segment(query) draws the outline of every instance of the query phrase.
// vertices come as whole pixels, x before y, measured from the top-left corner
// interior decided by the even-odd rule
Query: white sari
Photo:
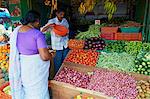
[[[41,59],[39,54],[35,55],[19,55],[19,53],[16,45],[17,39],[18,30],[19,30],[21,26],[20,26],[16,28],[12,34],[10,40],[10,58],[9,75],[11,89],[12,99],[49,99],[48,84],[49,69],[50,65],[50,61],[44,61]]]

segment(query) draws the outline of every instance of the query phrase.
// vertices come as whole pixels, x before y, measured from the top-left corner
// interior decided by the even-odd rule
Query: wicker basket
[[[71,39],[70,41],[69,39],[68,45],[70,49],[83,49],[84,47],[84,42],[86,41],[82,40]]]

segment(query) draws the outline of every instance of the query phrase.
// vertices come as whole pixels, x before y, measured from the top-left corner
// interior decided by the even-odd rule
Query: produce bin
[[[139,33],[141,28],[142,27],[121,27],[120,30],[121,28],[121,32],[126,33]]]
[[[101,29],[101,33],[117,33],[118,31],[118,27],[102,27]]]
[[[51,80],[50,84],[52,92],[53,99],[74,99],[74,95],[75,96],[81,93],[82,91],[82,93],[87,95],[90,96],[91,96],[95,99],[112,99],[114,98],[105,95],[105,94],[98,92],[82,88],[73,86],[73,85],[67,83],[61,82],[55,80]],[[83,65],[79,65],[74,63],[68,62],[64,62],[63,64],[57,73],[58,74],[64,67],[68,67],[78,71],[81,72],[87,73],[88,72],[92,72],[94,68],[94,67],[87,68],[87,66]]]
[[[116,33],[115,36],[115,40],[119,40],[132,41],[142,41],[142,33]]]
[[[53,99],[73,99],[74,96],[79,94],[81,93],[85,94],[89,96],[91,96],[95,99],[113,99],[113,97],[110,97],[106,95],[103,93],[95,91],[82,88],[73,86],[73,85],[67,83],[61,82],[54,80],[53,80],[50,82],[51,86]],[[58,74],[64,67],[70,68],[79,72],[84,73],[88,73],[92,72],[96,69],[101,69],[103,68],[90,67],[92,66],[87,67],[86,65],[81,65],[69,62],[64,62],[59,71],[58,70]],[[135,73],[128,73],[128,74],[133,76],[137,81],[150,79],[150,76],[147,76]],[[111,70],[114,71],[116,70]]]

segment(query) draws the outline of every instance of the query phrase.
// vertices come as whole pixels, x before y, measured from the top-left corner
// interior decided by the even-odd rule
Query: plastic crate
[[[115,34],[117,33],[103,33],[99,35],[101,36],[99,37],[109,40],[115,40]]]
[[[126,33],[139,33],[141,28],[142,27],[124,27],[120,28],[121,30],[121,32]]]
[[[118,27],[102,27],[101,29],[101,33],[117,33],[118,31]]]
[[[6,94],[2,91],[5,87],[9,85],[9,82],[0,87],[0,99],[12,99],[12,97],[10,95]]]
[[[119,40],[132,41],[142,41],[142,33],[116,33],[115,36],[115,40]]]

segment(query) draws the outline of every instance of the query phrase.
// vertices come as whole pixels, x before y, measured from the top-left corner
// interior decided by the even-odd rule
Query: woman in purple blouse
[[[10,39],[10,48],[11,46],[10,53],[10,67],[9,69],[10,73],[9,77],[10,79],[10,83],[12,91],[12,98],[15,99],[49,99],[48,86],[48,80],[50,61],[49,61],[51,58],[52,57],[47,48],[47,46],[45,38],[43,34],[36,28],[39,28],[40,16],[40,14],[34,11],[29,11],[26,15],[24,19],[21,20],[21,21],[23,25],[16,28],[13,33]]]

